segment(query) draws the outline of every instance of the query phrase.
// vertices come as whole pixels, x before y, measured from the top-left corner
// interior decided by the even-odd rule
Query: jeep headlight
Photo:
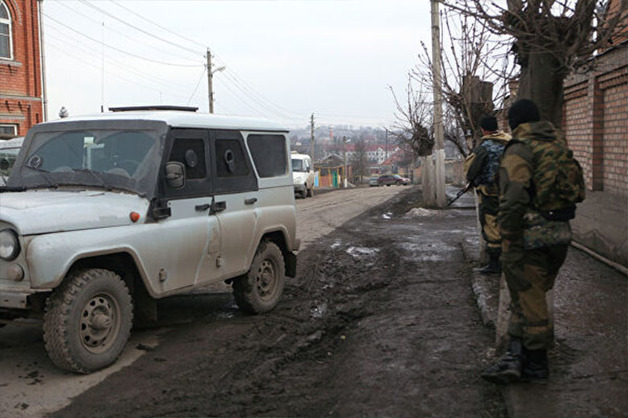
[[[9,261],[14,260],[19,255],[20,251],[19,241],[18,241],[16,232],[10,229],[5,229],[0,232],[0,258]]]

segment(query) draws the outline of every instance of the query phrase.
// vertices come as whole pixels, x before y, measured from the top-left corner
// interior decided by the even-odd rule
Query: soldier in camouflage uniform
[[[547,121],[540,121],[539,110],[532,100],[523,99],[514,103],[509,111],[508,116],[513,138],[504,151],[499,171],[500,198],[498,222],[502,238],[502,266],[511,296],[511,317],[508,329],[510,344],[508,352],[493,365],[482,373],[483,378],[495,383],[508,383],[521,380],[546,380],[549,375],[547,350],[553,341],[553,329],[549,321],[546,294],[553,286],[557,274],[565,259],[571,238],[571,230],[568,220],[574,217],[575,203],[552,202],[558,199],[556,193],[549,192],[550,188],[545,173],[554,172],[559,158],[558,152],[568,151],[564,139],[558,135],[553,125]],[[543,210],[547,202],[553,210]],[[539,204],[539,197],[545,197],[545,203]]]
[[[482,235],[486,243],[486,251],[489,258],[488,264],[477,271],[484,275],[501,274],[501,268],[499,260],[501,252],[501,239],[496,220],[499,203],[499,188],[496,181],[499,162],[505,146],[511,138],[509,134],[499,131],[497,121],[494,116],[486,116],[481,119],[480,125],[483,136],[480,143],[466,159],[464,165],[466,179],[474,186],[479,199],[479,217],[482,230]]]

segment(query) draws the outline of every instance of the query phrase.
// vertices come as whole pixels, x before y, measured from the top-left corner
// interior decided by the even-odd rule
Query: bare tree
[[[563,83],[566,76],[573,72],[590,70],[592,63],[590,59],[597,49],[608,47],[614,33],[618,30],[627,27],[626,1],[616,0],[618,6],[614,11],[608,6],[615,1],[601,0],[507,0],[488,2],[481,0],[470,0],[466,2],[451,0],[442,0],[443,4],[483,23],[488,30],[497,35],[504,35],[512,38],[511,49],[520,67],[519,87],[517,97],[532,99],[538,104],[543,118],[553,122],[557,127],[562,125]]]
[[[507,51],[492,33],[474,19],[464,15],[445,10],[442,13],[445,30],[445,38],[443,43],[448,51],[442,54],[442,94],[446,104],[444,117],[449,121],[445,130],[445,139],[454,144],[463,157],[475,146],[475,141],[481,137],[479,126],[480,118],[495,111],[495,103],[501,102],[509,94],[508,83],[514,72],[514,66],[507,58]],[[419,56],[419,63],[410,74],[419,83],[425,86],[431,86],[432,74],[431,54],[422,42],[423,51]]]
[[[426,95],[422,90],[416,91],[413,85],[412,79],[409,75],[406,93],[406,103],[400,103],[394,91],[391,87],[390,88],[396,107],[395,116],[396,120],[390,130],[394,142],[398,144],[401,148],[411,149],[415,157],[431,155],[434,144],[434,136],[429,127],[432,127],[432,104],[426,100]]]
[[[360,138],[355,143],[354,152],[352,153],[350,162],[352,169],[352,174],[354,178],[361,182],[361,178],[369,174],[368,169],[368,165],[366,145],[364,139]]]
[[[514,72],[514,64],[506,58],[508,49],[496,40],[494,35],[480,23],[466,15],[445,10],[442,14],[445,24],[441,70],[442,78],[442,93],[444,100],[444,140],[453,144],[462,156],[466,156],[481,136],[479,125],[481,117],[494,111],[494,103],[502,101],[509,93],[507,89],[508,83]],[[408,73],[407,103],[401,105],[393,93],[397,110],[396,138],[398,143],[411,145],[417,156],[430,155],[433,144],[433,137],[428,127],[431,127],[432,103],[426,101],[427,93],[432,91],[432,68],[431,55],[423,42],[422,51],[419,55],[419,63]]]

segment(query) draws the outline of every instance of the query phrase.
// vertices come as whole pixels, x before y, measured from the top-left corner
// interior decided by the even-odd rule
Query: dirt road
[[[389,186],[387,187],[380,187],[360,188],[336,191],[332,193],[317,194],[314,199],[297,199],[297,235],[301,242],[301,251],[317,239],[329,233],[347,221],[359,215],[369,209],[386,201],[407,188],[400,186]]]
[[[77,396],[133,362],[157,346],[165,334],[172,331],[172,327],[182,323],[190,322],[193,318],[208,315],[224,315],[218,309],[230,302],[230,294],[213,294],[170,299],[159,303],[163,318],[158,329],[135,331],[121,359],[113,366],[88,376],[70,374],[59,370],[50,362],[44,349],[40,321],[32,320],[12,324],[0,329],[0,413],[0,417],[37,417],[68,405],[73,397]],[[331,231],[337,226],[406,189],[405,187],[390,187],[344,190],[339,192],[318,194],[313,198],[297,199],[298,225],[298,237],[302,240],[301,253],[312,242]],[[227,286],[216,286],[213,291],[231,292]]]
[[[300,252],[298,277],[288,282],[284,297],[276,310],[263,316],[245,316],[229,301],[192,322],[174,327],[163,336],[160,344],[126,368],[76,398],[71,405],[53,416],[155,417],[234,416],[389,416],[399,417],[432,416],[501,417],[506,413],[499,389],[478,379],[478,373],[489,361],[494,334],[481,324],[460,244],[462,236],[475,233],[475,212],[454,209],[437,211],[411,208],[418,205],[418,191],[407,188],[392,200],[341,225],[330,234],[310,243]],[[176,311],[200,299],[190,299],[170,307]],[[337,201],[347,200],[341,192],[334,192]],[[365,193],[361,201],[370,199]]]

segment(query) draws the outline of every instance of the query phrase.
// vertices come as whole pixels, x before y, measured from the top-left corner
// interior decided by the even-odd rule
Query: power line
[[[44,13],[43,14],[45,17],[70,30],[99,44],[116,51],[129,56],[146,61],[155,63],[165,65],[180,67],[200,67],[203,66],[199,64],[193,65],[177,64],[160,61],[151,59],[127,52],[118,48],[114,47],[103,42],[95,39],[59,21]]]
[[[114,0],[109,0],[117,6],[123,9],[137,17],[149,23],[150,23],[167,32],[203,48],[207,47],[191,39],[185,37],[161,25],[160,25],[153,21],[148,19],[143,16],[124,6],[118,2]]]
[[[138,31],[161,41],[184,50],[185,50],[194,54],[198,54],[198,51],[193,50],[170,41],[153,34],[127,22],[108,12],[90,3],[86,0],[78,0],[82,3],[100,12],[121,23]]]
[[[71,50],[76,50],[82,54],[85,54],[80,58],[79,58],[67,51],[67,40],[56,35],[48,30],[46,38],[55,39],[59,41],[59,45],[52,43],[55,48],[66,54],[77,58],[83,63],[89,63],[90,61],[85,59],[86,56],[91,56],[97,59],[97,54],[88,46],[77,39],[71,40],[78,43],[71,46]],[[190,87],[164,80],[156,77],[152,73],[143,72],[125,63],[124,64],[118,61],[114,58],[109,57],[107,61],[114,64],[113,68],[119,67],[125,71],[133,73],[141,77],[141,80],[146,80],[161,86],[165,85],[172,86],[173,84],[180,89],[186,89]],[[48,26],[48,28],[63,34],[59,29],[53,26]],[[162,89],[155,86],[149,88],[152,88],[156,90],[160,90]],[[136,83],[141,85],[142,83],[136,81]],[[47,41],[45,42],[48,44],[51,42]],[[144,85],[148,87],[145,83]]]
[[[66,55],[79,61],[83,64],[93,68],[97,70],[101,70],[99,66],[85,61],[84,58],[78,56],[67,51],[53,43],[49,43],[48,45]],[[113,72],[109,72],[108,75],[116,78],[126,82],[132,83],[133,85],[137,85],[159,92],[160,90],[150,86],[140,83],[135,79],[130,79],[120,75]],[[179,96],[182,98],[184,96]]]
[[[187,104],[185,105],[189,105],[190,102],[196,93],[200,84],[204,77],[205,73],[207,70],[208,69],[204,68],[193,92],[188,100]]]
[[[133,42],[135,42],[159,51],[160,53],[164,52],[156,47],[156,46],[142,40],[134,38],[123,33],[119,31],[109,29],[109,26],[105,25],[104,27],[108,32],[127,39]],[[90,21],[100,26],[103,22],[96,19],[74,8],[69,7],[65,3],[61,2],[57,2],[57,4],[69,10],[73,13],[77,14]],[[190,57],[184,57],[180,55],[176,55],[179,58],[186,60]],[[169,52],[168,55],[175,55]]]

